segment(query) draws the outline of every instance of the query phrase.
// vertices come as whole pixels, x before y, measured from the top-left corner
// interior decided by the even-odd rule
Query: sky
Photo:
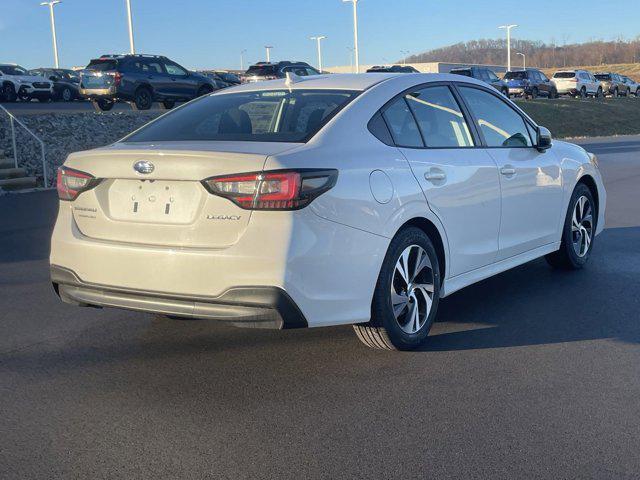
[[[265,60],[264,45],[273,45],[272,60],[301,60],[317,65],[316,45],[309,36],[326,35],[323,45],[323,62],[325,66],[348,65],[353,38],[352,5],[338,0],[131,0],[137,53],[163,54],[188,68],[240,68],[240,51],[246,49],[245,64]],[[558,0],[537,0],[530,5],[541,13],[532,13],[532,8],[511,8],[494,0],[360,0],[358,4],[361,64],[391,63],[403,57],[402,51],[407,50],[413,54],[459,42],[483,38],[498,38],[505,34],[496,27],[506,23],[520,24],[512,33],[520,39],[575,43],[598,39],[634,38],[640,35],[640,23],[635,15],[623,15],[611,8],[603,8],[603,0],[581,0],[579,9],[570,14],[558,10]],[[55,7],[60,63],[62,67],[83,66],[91,59],[106,53],[121,53],[129,50],[125,0],[64,0]],[[28,68],[53,66],[53,55],[48,7],[39,6],[40,0],[0,0],[0,62],[18,63]]]

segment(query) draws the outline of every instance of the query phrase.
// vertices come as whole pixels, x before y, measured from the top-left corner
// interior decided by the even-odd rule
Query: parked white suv
[[[580,97],[584,98],[588,96],[601,97],[603,94],[602,86],[592,73],[584,70],[564,70],[556,72],[553,76],[552,80],[555,85],[559,95],[570,95],[576,97]]]
[[[41,76],[32,75],[24,68],[15,64],[0,64],[0,85],[2,88],[2,97],[9,102],[13,102],[18,99],[25,100],[36,98],[41,101],[47,101],[51,99],[53,93],[51,81]]]
[[[475,79],[450,74],[344,74],[266,81],[225,89],[189,103],[161,117],[109,147],[71,154],[58,173],[59,211],[51,242],[51,276],[56,291],[64,302],[82,306],[117,307],[174,316],[222,320],[245,326],[283,328],[353,324],[360,339],[372,348],[413,349],[424,343],[436,315],[439,299],[473,283],[544,255],[553,267],[580,269],[589,260],[597,233],[603,230],[606,195],[595,157],[578,146],[550,139],[551,135],[494,88]]]

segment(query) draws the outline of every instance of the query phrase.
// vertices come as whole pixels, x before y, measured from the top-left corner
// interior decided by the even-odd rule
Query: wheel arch
[[[583,184],[589,188],[594,200],[595,204],[596,214],[595,218],[597,219],[600,211],[600,201],[598,189],[597,184],[595,180],[589,173],[586,173],[580,177],[575,185]]]
[[[437,226],[430,220],[424,217],[414,217],[403,224],[398,230],[398,232],[407,227],[416,227],[423,231],[433,243],[438,255],[438,261],[441,277],[443,281],[446,277],[447,259],[447,249],[445,245],[443,236]]]

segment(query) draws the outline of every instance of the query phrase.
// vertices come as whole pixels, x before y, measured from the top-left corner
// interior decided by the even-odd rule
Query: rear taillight
[[[122,74],[119,72],[115,72],[114,76],[113,74],[114,80],[113,85],[117,87],[118,86],[120,85],[122,78]]]
[[[71,201],[75,200],[78,196],[81,193],[95,187],[100,181],[91,175],[80,171],[64,167],[59,167],[57,174],[57,186],[58,196],[60,200]]]
[[[211,193],[228,199],[243,209],[256,210],[295,210],[303,208],[320,195],[333,187],[337,180],[338,170],[325,170],[299,169],[301,170],[288,170],[257,172],[227,176],[211,177],[202,182],[206,189]]]

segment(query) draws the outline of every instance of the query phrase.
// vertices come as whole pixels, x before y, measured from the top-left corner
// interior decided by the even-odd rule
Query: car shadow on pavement
[[[607,338],[636,343],[640,342],[640,242],[640,227],[608,229],[598,238],[590,261],[584,269],[577,271],[559,271],[551,269],[542,258],[481,282],[451,295],[440,302],[439,322],[450,323],[446,332],[441,324],[436,324],[423,351],[466,350],[583,341]]]

